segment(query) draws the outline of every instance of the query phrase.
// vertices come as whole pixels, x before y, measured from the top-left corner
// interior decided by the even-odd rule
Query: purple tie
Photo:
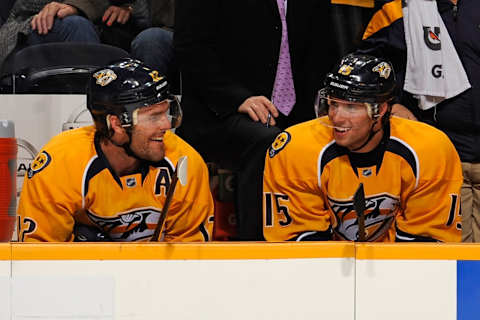
[[[288,116],[292,109],[296,101],[294,85],[291,66],[286,19],[285,0],[277,0],[280,15],[282,24],[282,33],[280,50],[275,81],[272,94],[272,101],[281,113]]]

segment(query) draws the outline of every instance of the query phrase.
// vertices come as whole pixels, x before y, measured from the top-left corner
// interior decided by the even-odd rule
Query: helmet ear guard
[[[367,103],[367,102],[363,104],[365,104],[367,112],[369,117],[374,120],[378,118],[380,115],[379,103]]]

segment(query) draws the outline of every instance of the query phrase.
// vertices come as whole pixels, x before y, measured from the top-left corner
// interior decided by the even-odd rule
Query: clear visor
[[[177,128],[181,125],[183,114],[178,98],[174,95],[170,95],[167,99],[150,106],[135,109],[132,116],[133,118],[133,125],[139,124],[154,125],[163,125],[171,129]],[[147,110],[147,108],[156,108],[153,110]],[[139,110],[146,111],[144,112],[139,112]]]
[[[348,116],[355,116],[362,115],[366,113],[371,117],[371,109],[368,103],[362,102],[344,100],[332,97],[327,94],[327,90],[325,88],[318,91],[315,101],[314,105],[316,117],[321,117],[329,115],[329,113],[336,113],[341,112]]]

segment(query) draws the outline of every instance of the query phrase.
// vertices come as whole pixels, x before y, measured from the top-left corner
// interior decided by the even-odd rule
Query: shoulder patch
[[[290,142],[291,138],[291,136],[288,132],[284,131],[277,135],[276,139],[275,140],[270,147],[268,153],[270,157],[271,158],[272,158],[277,154],[283,149],[284,149],[286,145]]]
[[[51,157],[46,151],[42,151],[37,156],[32,162],[27,175],[29,179],[30,179],[36,174],[41,171],[46,167],[48,166],[51,161]]]

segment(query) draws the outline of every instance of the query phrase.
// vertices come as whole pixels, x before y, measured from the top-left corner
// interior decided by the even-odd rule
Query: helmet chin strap
[[[382,128],[378,129],[379,130],[374,130],[374,126],[377,124],[378,120],[378,118],[376,118],[372,124],[369,134],[369,135],[366,141],[360,146],[354,149],[349,150],[354,152],[361,149],[367,145],[372,139],[375,135],[375,134],[379,132]]]

